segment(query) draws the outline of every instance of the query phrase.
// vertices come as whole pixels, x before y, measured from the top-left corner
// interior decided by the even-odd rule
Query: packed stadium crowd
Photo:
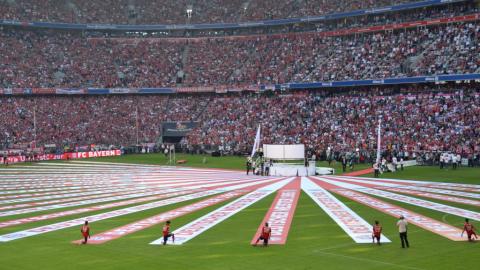
[[[365,16],[357,16],[344,18],[335,20],[331,20],[321,23],[316,23],[317,31],[328,31],[342,29],[359,28],[367,26],[398,24],[406,22],[425,21],[441,18],[449,18],[471,14],[478,13],[479,9],[473,1],[466,1],[466,2],[447,5],[435,6],[422,9],[417,9],[401,12],[389,12],[377,14],[372,14]]]
[[[212,1],[200,0],[121,0],[88,1],[76,0],[46,0],[41,2],[33,0],[0,0],[0,19],[27,21],[35,21],[81,23],[128,24],[174,24],[197,23],[213,23],[247,21],[284,18],[300,17],[348,11],[359,9],[368,9],[409,2],[414,2],[419,0],[403,0],[399,1],[387,0],[371,0],[367,1],[359,0],[342,1],[334,0],[308,0],[300,1],[284,0],[280,1],[274,0],[216,0]],[[187,9],[191,9],[190,15],[187,14]]]
[[[174,84],[176,71],[180,69],[180,47],[172,46],[164,46],[165,42],[134,42],[130,41],[120,42],[112,40],[87,40],[70,33],[56,33],[48,32],[42,33],[26,31],[0,31],[0,54],[2,58],[0,62],[0,86],[5,87],[78,87],[108,87],[127,86],[131,87],[170,86]]]
[[[167,121],[188,121],[195,120],[195,115],[200,114],[208,102],[208,97],[200,97],[170,98],[163,96],[153,95],[151,96],[111,96],[57,97],[25,98],[0,98],[0,106],[2,110],[0,122],[0,142],[9,141],[13,143],[21,143],[37,141],[39,145],[54,143],[58,145],[67,145],[96,143],[108,145],[128,145],[136,142],[137,128],[139,132],[141,142],[155,142],[160,136],[160,123]]]
[[[98,87],[167,87],[176,86],[178,71],[184,71],[183,86],[208,86],[217,85],[240,86],[261,83],[267,84],[300,81],[326,81],[396,77],[426,75],[471,73],[480,72],[480,22],[470,22],[392,32],[373,33],[351,36],[323,37],[313,33],[291,34],[276,36],[252,36],[229,38],[175,39],[131,39],[85,38],[72,33],[43,31],[39,32],[6,30],[0,32],[0,87],[6,88],[25,87]]]
[[[476,87],[442,87],[440,92],[417,86],[401,92],[391,89],[372,89],[334,94],[330,91],[308,91],[262,94],[151,96],[122,95],[73,97],[69,96],[37,97],[16,97],[0,98],[0,142],[22,143],[36,141],[39,145],[48,143],[65,144],[102,144],[128,145],[135,144],[138,135],[139,142],[156,142],[160,136],[162,121],[198,121],[198,125],[181,143],[183,148],[222,149],[231,153],[249,152],[259,124],[262,128],[263,143],[304,143],[310,149],[323,152],[329,147],[341,152],[357,149],[368,152],[374,151],[376,143],[376,131],[378,119],[382,120],[383,138],[385,150],[401,152],[448,151],[469,155],[480,152],[480,93]]]
[[[335,95],[325,97],[319,94],[303,92],[298,94],[282,95],[270,97],[264,96],[260,97],[254,96],[239,98],[217,98],[212,101],[201,120],[203,124],[185,139],[184,143],[198,145],[224,145],[233,150],[247,150],[251,144],[251,138],[255,137],[257,124],[261,125],[265,143],[305,143],[308,148],[323,151],[330,146],[339,151],[350,151],[357,148],[373,150],[376,143],[376,135],[377,119],[383,119],[384,142],[391,150],[402,151],[453,151],[469,154],[480,150],[480,126],[478,121],[480,96],[478,91],[466,93],[459,91],[447,95],[427,93],[389,95],[384,93],[353,95]]]
[[[306,25],[316,29],[304,33],[300,31],[284,34],[189,38],[135,38],[107,33],[24,29],[9,27],[0,29],[0,88],[109,88],[214,87],[221,89],[240,90],[261,84],[280,84],[292,82],[337,81],[428,75],[480,73],[480,21],[469,21],[406,29],[350,35],[326,35],[326,31],[458,16],[479,12],[473,0],[404,12],[375,14]],[[309,149],[324,153],[328,146],[340,153],[358,149],[365,156],[373,156],[377,119],[383,119],[385,144],[388,151],[413,154],[438,151],[450,151],[467,155],[480,152],[480,94],[476,83],[473,88],[445,86],[443,94],[421,86],[409,87],[401,93],[388,89],[347,92],[333,95],[323,91],[268,94],[149,96],[16,97],[0,97],[0,144],[29,143],[64,145],[97,143],[111,145],[124,145],[141,142],[155,142],[161,135],[161,123],[167,121],[198,121],[198,126],[181,142],[185,150],[222,148],[225,152],[238,153],[248,151],[258,125],[262,126],[265,143],[305,143]],[[38,21],[137,24],[170,23],[226,22],[306,16],[399,4],[412,1],[335,1],[331,0],[299,1],[186,1],[160,1],[132,0],[110,1],[49,0],[41,2],[29,0],[0,0],[0,19]],[[185,14],[186,8],[193,10],[189,19]]]
[[[1,133],[4,140],[15,142],[37,141],[39,143],[55,143],[60,145],[86,141],[110,144],[117,144],[128,141],[133,142],[136,124],[136,105],[134,98],[106,97],[74,98],[53,97],[49,98],[4,98],[0,99],[3,110],[1,122]],[[152,113],[160,114],[163,110],[162,97],[143,100],[146,110],[139,110],[143,114],[139,123],[140,127],[144,128],[144,122],[155,118]],[[141,129],[146,135],[155,136],[159,134],[147,129]]]
[[[255,27],[225,28],[206,28],[196,29],[186,25],[186,30],[182,31],[178,30],[168,31],[161,30],[155,31],[128,31],[128,33],[118,32],[109,32],[108,35],[112,37],[135,37],[139,38],[152,37],[202,37],[256,35],[275,34],[297,32],[318,32],[327,33],[331,31],[359,29],[377,26],[396,25],[404,23],[411,23],[415,25],[421,24],[425,21],[434,21],[435,19],[448,20],[456,20],[461,17],[466,16],[477,16],[480,10],[475,1],[466,1],[447,3],[440,5],[429,6],[428,8],[418,8],[395,12],[366,13],[365,15],[355,16],[350,16],[342,18],[330,18],[326,20],[310,21],[303,23],[289,23],[266,27],[260,24]],[[95,33],[94,36],[101,36],[105,33]]]
[[[409,76],[441,74],[472,73],[478,71],[480,64],[478,40],[480,31],[480,24],[472,23],[467,23],[435,28],[416,29],[398,33],[387,33],[367,35],[351,38],[342,38],[336,37],[325,40],[324,47],[319,54],[314,54],[317,58],[314,65],[314,69],[307,75],[308,69],[301,66],[294,73],[301,81],[323,81],[357,79],[398,77]]]

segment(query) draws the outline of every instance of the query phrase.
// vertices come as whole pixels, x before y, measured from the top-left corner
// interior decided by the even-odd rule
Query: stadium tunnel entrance
[[[161,128],[162,142],[167,143],[179,144],[183,137],[185,137],[190,132],[197,126],[198,122],[188,121],[179,121],[175,122],[163,122],[161,126]]]

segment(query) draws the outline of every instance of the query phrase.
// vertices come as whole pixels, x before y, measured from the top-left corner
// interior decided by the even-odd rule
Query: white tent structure
[[[297,160],[305,161],[305,148],[304,144],[284,145],[280,145],[264,144],[263,149],[265,158],[275,160],[287,160],[292,161]]]
[[[272,161],[269,170],[269,174],[273,176],[302,176],[315,175],[315,161],[306,162],[305,153],[305,146],[302,144],[286,145],[282,145],[264,144],[263,147],[264,155],[265,159]]]

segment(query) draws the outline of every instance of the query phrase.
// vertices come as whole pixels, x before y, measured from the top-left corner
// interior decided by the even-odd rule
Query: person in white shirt
[[[447,156],[447,162],[448,160],[447,164],[448,162],[447,168],[452,164],[453,160],[453,155],[450,153],[448,153]]]
[[[377,178],[379,177],[379,165],[376,161],[373,165],[374,173],[374,177]]]
[[[457,166],[457,156],[454,154],[452,154],[451,157],[452,162],[452,166],[453,170],[456,170]]]
[[[387,171],[387,162],[385,158],[382,158],[381,165],[381,171],[382,173]]]
[[[392,164],[395,170],[396,172],[397,170],[397,159],[394,155],[392,159]]]
[[[409,248],[409,244],[407,236],[407,228],[408,224],[403,215],[402,215],[396,225],[398,226],[400,238],[401,240],[402,248],[405,248],[405,245],[408,249]]]

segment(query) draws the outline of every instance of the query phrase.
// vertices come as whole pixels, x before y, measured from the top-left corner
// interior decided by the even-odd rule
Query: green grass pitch
[[[409,229],[410,249],[401,249],[398,235],[395,225],[396,219],[378,211],[336,195],[343,202],[367,221],[380,220],[384,229],[384,233],[393,242],[381,246],[354,243],[346,233],[304,193],[302,193],[295,214],[286,245],[271,246],[267,248],[253,247],[249,244],[276,194],[271,195],[205,232],[183,246],[153,246],[147,244],[161,236],[161,226],[155,226],[101,245],[75,245],[70,242],[80,238],[79,228],[76,227],[0,244],[0,270],[43,269],[53,270],[58,269],[195,269],[221,270],[228,269],[376,269],[478,269],[480,261],[480,243],[454,242],[413,225]],[[425,180],[461,183],[480,184],[480,169],[462,168],[456,171],[440,169],[436,167],[410,167],[401,172],[387,174],[383,176],[390,178]],[[185,166],[238,169],[243,171],[245,159],[238,157],[209,157],[178,154],[177,159],[187,159]],[[191,201],[159,208],[92,223],[91,227],[94,234],[191,203]],[[165,165],[167,161],[163,155],[149,154],[97,159],[97,161]],[[462,226],[463,218],[392,201],[388,201],[394,204],[458,227]],[[173,230],[227,203],[225,202],[171,221]],[[83,216],[74,215],[56,219],[0,229],[2,234]],[[437,202],[479,212],[479,207],[470,206],[441,201]],[[1,217],[0,221],[8,220],[13,217]],[[480,222],[472,222],[476,227],[480,227]],[[340,172],[339,163],[334,167]],[[359,166],[355,169],[362,169],[366,166]],[[47,212],[38,212],[34,215]]]

